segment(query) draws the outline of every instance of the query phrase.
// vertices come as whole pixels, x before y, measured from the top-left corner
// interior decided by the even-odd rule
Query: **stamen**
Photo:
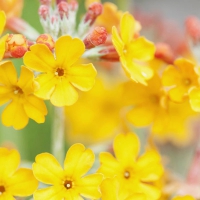
[[[15,87],[14,92],[12,92],[16,95],[19,94],[23,94],[23,92],[21,88],[19,87]]]
[[[130,178],[130,172],[126,171],[124,172],[124,176],[126,179]]]
[[[55,73],[56,76],[63,76],[64,74],[64,69],[60,68],[57,68],[56,72]]]
[[[4,186],[0,186],[0,195],[4,193],[5,191],[5,187]]]
[[[68,189],[72,188],[72,181],[70,180],[66,180],[64,184],[65,188]]]

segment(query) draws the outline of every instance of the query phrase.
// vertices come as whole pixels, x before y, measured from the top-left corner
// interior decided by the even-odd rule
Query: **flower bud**
[[[42,34],[37,38],[36,43],[40,44],[44,44],[51,50],[55,49],[54,48],[55,43],[52,37],[48,34]]]
[[[10,34],[7,39],[6,42],[6,53],[9,53],[10,55],[10,57],[18,58],[23,57],[23,56],[26,52],[28,49],[27,41],[25,37],[26,36],[24,36],[20,34]]]
[[[77,0],[72,0],[69,2],[69,6],[70,10],[75,11],[78,9],[78,4]]]
[[[86,49],[90,49],[105,43],[107,38],[107,32],[105,28],[103,27],[96,27],[91,33],[87,35],[83,42],[84,42]]]
[[[43,5],[50,6],[51,2],[51,0],[40,0],[40,5]]]
[[[112,62],[118,62],[119,60],[119,56],[115,48],[113,47],[115,46],[111,46],[107,47],[107,48],[100,51],[99,53],[103,55],[99,57],[101,58],[101,59]]]
[[[49,7],[46,5],[41,5],[39,8],[39,9],[38,13],[41,18],[45,20],[46,20],[46,19],[49,15]]]
[[[58,12],[60,16],[61,19],[63,19],[64,15],[67,17],[68,17],[68,3],[63,1],[61,1],[57,6]]]

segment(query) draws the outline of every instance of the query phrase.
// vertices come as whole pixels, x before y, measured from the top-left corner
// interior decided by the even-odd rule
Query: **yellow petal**
[[[6,42],[8,35],[8,34],[0,38],[0,62],[4,56],[4,55],[6,48]]]
[[[133,108],[129,113],[128,111],[127,118],[134,126],[139,127],[150,125],[153,121],[155,117],[157,109],[153,106],[150,104],[146,103],[146,105],[137,106]]]
[[[154,44],[143,37],[139,37],[130,43],[127,47],[127,54],[133,59],[145,61],[149,61],[149,60],[153,59],[155,51],[155,46]]]
[[[4,12],[5,11],[0,11],[0,36],[1,36],[5,26],[6,22],[6,16]]]
[[[77,101],[78,97],[78,94],[74,87],[75,86],[72,86],[66,78],[65,78],[58,80],[57,84],[52,94],[50,99],[51,103],[55,106],[61,107],[64,106],[68,106],[73,104]]]
[[[122,41],[126,44],[128,44],[133,38],[134,33],[136,25],[136,22],[133,16],[127,12],[125,13],[124,13],[121,19],[120,24],[120,30]]]
[[[146,200],[147,199],[145,194],[134,194],[125,199],[126,200]]]
[[[33,174],[32,170],[23,168],[21,168],[15,172],[9,179],[7,183],[8,185],[8,191],[14,195],[15,196],[27,196],[32,195],[35,190],[36,190],[38,186],[38,182],[33,175]]]
[[[141,191],[141,192],[145,194],[148,200],[149,199],[159,199],[159,198],[161,195],[161,190],[154,186],[149,184],[142,183],[141,182],[139,186]]]
[[[53,70],[56,66],[56,62],[52,53],[46,45],[42,44],[35,44],[30,47],[30,51],[26,52],[23,58],[23,60],[26,66],[36,71],[43,72],[52,72]]]
[[[50,98],[51,96],[53,91],[54,91],[57,80],[55,77],[56,76],[52,73],[47,73],[49,74],[42,74],[37,77],[36,80],[40,86],[38,90],[36,90],[34,94],[39,97],[45,100],[51,99]]]
[[[17,73],[14,66],[12,62],[8,61],[1,63],[0,64],[0,83],[1,83],[7,86],[14,85],[16,84],[17,80]]]
[[[115,48],[119,55],[120,56],[122,56],[124,47],[124,44],[119,35],[116,27],[113,27],[112,30],[112,42]]]
[[[44,101],[32,95],[30,95],[25,99],[27,100],[24,104],[24,108],[26,113],[28,117],[32,119],[38,123],[44,123],[45,119],[45,115],[47,114],[47,109],[45,104]]]
[[[1,180],[7,181],[8,177],[9,177],[15,172],[18,167],[20,163],[20,156],[17,150],[9,150],[5,148],[0,148],[0,168],[1,176]]]
[[[173,200],[195,200],[195,198],[194,197],[189,195],[184,195],[186,196],[177,196],[172,199]]]
[[[103,179],[103,175],[101,174],[93,174],[86,176],[76,181],[76,185],[75,189],[83,196],[90,199],[97,199],[101,197],[101,194],[99,190],[99,186],[101,183]]]
[[[8,88],[3,86],[0,86],[0,106],[4,104],[10,100],[11,98],[11,96],[13,92],[12,88]]]
[[[4,110],[2,114],[2,123],[6,126],[12,126],[17,130],[24,128],[28,123],[29,119],[24,110],[23,105],[18,102],[14,101],[12,101]]]
[[[124,166],[126,166],[131,162],[134,160],[134,162],[139,152],[140,146],[139,140],[137,136],[135,134],[131,133],[126,133],[128,134],[120,134],[115,137],[113,145],[114,150],[115,154],[116,157],[119,162],[124,164]]]
[[[33,197],[34,195],[34,200],[59,200],[63,199],[65,192],[66,189],[62,186],[58,185],[60,186],[54,186],[43,189],[38,190],[34,193]]]
[[[85,48],[84,44],[80,39],[76,38],[72,39],[72,37],[70,36],[62,36],[57,40],[55,45],[56,61],[58,66],[61,66],[67,68],[71,66],[73,64],[81,57],[85,50]]]
[[[171,100],[177,102],[182,102],[184,98],[185,95],[187,95],[187,88],[180,86],[181,87],[176,87],[172,89],[169,91],[169,95]]]
[[[83,91],[87,91],[91,89],[95,82],[95,77],[97,73],[95,68],[94,68],[93,64],[89,63],[91,64],[85,64],[73,66],[69,69],[68,76],[69,81],[77,88]]]
[[[194,88],[189,94],[189,101],[192,109],[197,112],[200,112],[200,89],[198,88]]]
[[[1,194],[0,199],[1,200],[16,200],[13,196],[13,195],[8,192],[5,192]]]
[[[89,171],[93,164],[95,159],[95,156],[91,149],[85,149],[84,145],[78,143],[73,145],[69,148],[69,149],[66,155],[66,157],[64,163],[65,174],[70,177],[77,177],[79,178]]]
[[[62,184],[63,173],[63,169],[62,168],[54,156],[48,153],[42,153],[38,155],[37,155],[35,159],[35,163],[33,163],[33,172],[36,178],[40,181],[47,184]]]

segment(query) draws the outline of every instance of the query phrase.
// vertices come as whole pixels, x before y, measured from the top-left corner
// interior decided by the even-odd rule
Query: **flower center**
[[[124,178],[129,179],[130,177],[130,172],[129,171],[125,171],[124,174]]]
[[[0,186],[0,196],[4,191],[5,193],[5,187],[4,186]]]
[[[19,94],[23,94],[23,92],[21,88],[17,86],[14,88],[14,94],[17,94],[15,95]]]
[[[185,79],[184,80],[184,84],[185,86],[189,86],[191,84],[191,80],[187,78]]]
[[[63,76],[64,74],[64,69],[60,68],[57,68],[56,72],[55,73],[56,76]]]
[[[68,180],[67,179],[64,183],[65,188],[68,189],[72,188],[72,181]]]

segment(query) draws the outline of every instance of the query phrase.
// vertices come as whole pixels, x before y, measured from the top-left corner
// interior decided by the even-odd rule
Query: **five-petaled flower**
[[[48,153],[43,153],[36,156],[36,161],[33,165],[33,172],[36,178],[43,183],[53,185],[47,188],[41,189],[35,192],[34,195],[35,200],[47,199],[64,200],[62,199],[72,200],[76,199],[83,200],[82,196],[88,198],[94,199],[98,199],[101,195],[99,189],[99,185],[101,184],[103,177],[101,174],[90,174],[83,177],[84,174],[88,172],[88,171],[92,166],[94,162],[95,158],[94,153],[89,149],[85,149],[84,145],[78,143],[71,146],[68,151],[64,163],[64,170],[60,165],[54,156]]]
[[[95,82],[96,71],[93,64],[78,64],[77,62],[85,50],[84,44],[80,39],[76,38],[73,39],[69,36],[62,36],[56,41],[55,46],[55,57],[46,45],[38,44],[31,46],[30,51],[25,54],[24,58],[24,62],[26,66],[42,73],[35,79],[40,83],[40,88],[34,93],[39,97],[45,99],[50,99],[52,104],[59,107],[64,106],[72,105],[76,102],[78,98],[78,94],[75,88],[83,91],[87,91],[91,89]]]

